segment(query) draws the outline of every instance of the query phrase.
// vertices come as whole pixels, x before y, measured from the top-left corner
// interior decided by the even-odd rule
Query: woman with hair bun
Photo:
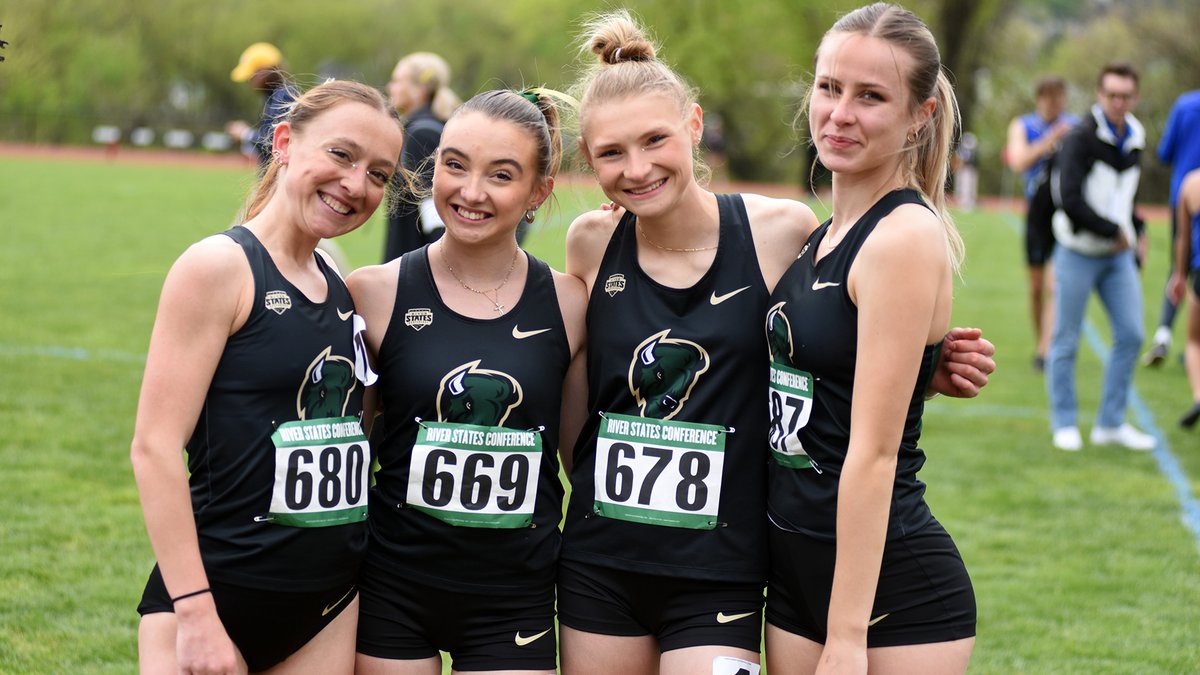
[[[963,244],[946,210],[945,184],[958,117],[957,104],[931,32],[920,19],[899,6],[877,3],[847,14],[826,33],[817,49],[814,80],[806,101],[809,129],[821,161],[833,176],[832,217],[810,235],[802,253],[775,287],[765,319],[772,357],[770,377],[763,380],[772,402],[770,476],[768,494],[771,564],[766,613],[766,662],[771,673],[965,672],[974,643],[976,608],[971,582],[954,542],[928,509],[917,473],[926,460],[918,445],[926,386],[934,374],[952,311],[954,279],[963,258]]]
[[[386,88],[390,102],[404,119],[406,139],[402,160],[403,167],[414,175],[418,193],[427,191],[432,174],[431,159],[439,143],[445,123],[462,102],[449,85],[451,74],[450,65],[440,56],[430,52],[414,52],[402,58],[395,67]],[[402,195],[393,211],[389,212],[383,262],[388,262],[441,236],[443,225],[431,200],[410,193]]]
[[[581,375],[586,296],[580,280],[557,271],[520,249],[515,236],[518,223],[533,221],[552,190],[562,154],[558,112],[552,93],[537,88],[520,93],[504,90],[481,93],[462,105],[447,122],[434,163],[432,198],[447,229],[442,238],[386,264],[356,270],[348,282],[367,323],[366,344],[378,362],[383,417],[370,524],[371,537],[362,575],[357,670],[360,674],[437,675],[443,671],[440,651],[450,652],[453,671],[502,671],[509,674],[550,675],[556,668],[555,583],[563,493],[557,455],[578,424],[560,417],[567,371]]]
[[[764,586],[767,573],[766,469],[768,440],[766,380],[769,361],[761,323],[772,288],[799,254],[818,221],[804,203],[749,194],[714,194],[698,183],[696,154],[704,123],[694,90],[658,57],[657,48],[627,12],[617,11],[591,20],[581,53],[595,61],[579,84],[581,150],[604,192],[619,208],[585,213],[571,225],[567,239],[567,271],[581,278],[588,288],[588,412],[573,455],[572,494],[566,519],[558,589],[565,675],[624,673],[758,673]],[[944,365],[932,389],[954,395],[975,395],[993,367],[990,346],[977,331],[956,330],[946,342]]]

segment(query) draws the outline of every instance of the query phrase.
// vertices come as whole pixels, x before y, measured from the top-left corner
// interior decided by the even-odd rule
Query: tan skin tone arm
[[[149,536],[169,594],[174,597],[209,587],[209,582],[202,564],[182,451],[196,424],[211,380],[229,336],[238,330],[248,317],[253,295],[253,282],[249,267],[237,244],[224,237],[212,237],[193,246],[174,264],[165,281],[153,332],[139,401],[131,457]],[[177,657],[180,668],[206,672],[232,672],[237,663],[236,652],[218,618],[212,594],[201,594],[176,602],[177,632]]]

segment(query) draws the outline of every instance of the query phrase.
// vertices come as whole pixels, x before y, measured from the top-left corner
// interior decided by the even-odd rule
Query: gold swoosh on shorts
[[[348,597],[354,592],[355,588],[353,584],[346,593],[334,603],[325,607],[322,612],[322,616],[326,616],[343,602]]]
[[[890,616],[890,613],[886,613],[879,616],[869,621],[867,625],[869,626],[873,626],[887,617]]]
[[[717,615],[717,622],[723,624],[729,623],[735,621],[754,615],[756,612],[750,612],[728,615],[720,611]]]
[[[518,647],[523,647],[537,640],[547,634],[552,629],[546,629],[546,630],[531,636],[526,637],[521,635],[520,630],[516,633],[514,641]]]

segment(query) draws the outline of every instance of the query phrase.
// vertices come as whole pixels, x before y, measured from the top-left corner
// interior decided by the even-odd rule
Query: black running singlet
[[[641,269],[637,259],[636,217],[627,213],[615,229],[599,269],[587,310],[589,415],[575,450],[571,497],[564,533],[563,558],[604,566],[675,577],[737,581],[762,581],[766,574],[764,389],[767,361],[760,325],[768,297],[742,201],[739,195],[717,195],[720,215],[719,246],[710,270],[691,288],[675,289],[657,283]]]
[[[557,455],[562,386],[571,354],[550,267],[529,255],[529,273],[520,299],[510,312],[497,319],[476,319],[459,315],[444,304],[432,278],[427,246],[405,254],[400,265],[396,302],[378,357],[385,426],[384,440],[377,450],[380,465],[372,495],[371,555],[383,554],[398,573],[451,589],[516,590],[553,583],[559,549],[563,493]]]
[[[251,266],[255,287],[254,304],[245,325],[227,340],[193,434],[187,445],[191,495],[206,574],[216,580],[253,587],[317,590],[354,579],[366,544],[366,484],[371,458],[361,427],[363,385],[355,378],[354,305],[345,284],[317,252],[313,255],[326,280],[328,294],[324,303],[311,302],[279,272],[268,252],[248,229],[238,226],[223,233],[241,245]]]
[[[846,288],[850,269],[861,247],[880,220],[902,204],[926,204],[913,189],[891,191],[865,213],[833,251],[814,263],[815,255],[832,222],[827,220],[812,234],[796,262],[784,274],[771,297],[766,317],[766,331],[772,360],[768,391],[770,465],[769,512],[774,525],[824,540],[835,539],[838,483],[849,442],[858,331],[858,312]],[[918,445],[925,392],[940,353],[941,342],[926,347],[913,391],[896,393],[910,399],[899,451],[887,537],[891,539],[918,530],[932,518],[923,496],[925,485],[915,476],[926,459]]]

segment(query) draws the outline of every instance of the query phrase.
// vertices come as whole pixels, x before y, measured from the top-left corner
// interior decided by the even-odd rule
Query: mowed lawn
[[[6,239],[0,249],[0,560],[0,673],[128,673],[136,669],[136,604],[152,560],[127,455],[144,357],[162,280],[172,261],[188,244],[229,224],[252,178],[245,170],[0,158],[0,219]],[[974,401],[934,400],[928,407],[923,444],[930,458],[923,472],[933,510],[955,537],[972,574],[979,604],[979,636],[971,670],[976,673],[1179,673],[1200,671],[1200,542],[1184,523],[1181,495],[1194,501],[1200,490],[1200,441],[1175,425],[1189,401],[1186,379],[1174,356],[1159,370],[1137,370],[1134,421],[1160,434],[1166,445],[1151,455],[1091,446],[1079,453],[1062,453],[1050,447],[1043,379],[1029,367],[1032,349],[1017,215],[979,211],[959,218],[969,251],[953,320],[958,325],[980,325],[997,345],[999,369],[984,394]],[[539,222],[528,246],[561,269],[565,223],[600,196],[563,187],[555,215]],[[1151,225],[1152,255],[1144,278],[1148,332],[1156,319],[1166,263],[1167,228],[1158,221]],[[1080,357],[1081,418],[1086,433],[1097,404],[1101,361],[1086,343]],[[354,265],[374,263],[381,249],[384,225],[379,217],[341,242]],[[1108,341],[1102,315],[1094,305],[1090,314],[1100,345]]]

